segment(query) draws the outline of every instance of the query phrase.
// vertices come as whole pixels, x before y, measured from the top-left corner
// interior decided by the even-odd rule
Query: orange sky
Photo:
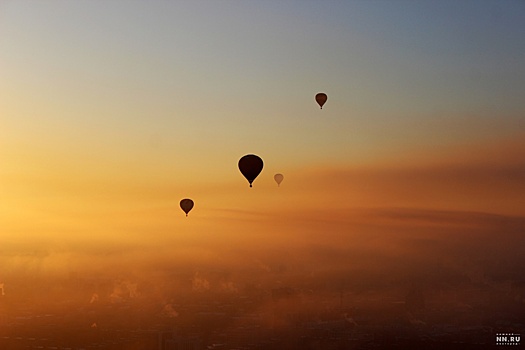
[[[373,247],[390,255],[417,249],[385,239],[389,231],[408,237],[423,225],[424,236],[433,237],[436,226],[451,234],[458,234],[457,224],[498,232],[490,218],[502,216],[511,221],[513,230],[522,230],[520,218],[525,216],[525,149],[523,89],[524,25],[518,3],[440,5],[436,2],[335,2],[331,5],[263,2],[113,2],[109,3],[48,1],[8,1],[0,4],[0,253],[4,271],[62,272],[93,267],[102,271],[104,266],[160,265],[171,260],[195,264],[237,264],[230,254],[242,254],[242,261],[260,267],[293,250],[310,265],[330,261],[310,252],[317,246],[321,255],[358,243],[362,253]],[[236,167],[240,156],[255,152],[266,162],[252,189]],[[181,198],[193,198],[195,206],[187,218],[179,207]],[[314,95],[323,90],[329,99],[321,111],[315,103]],[[285,174],[280,188],[272,180],[275,173]],[[500,17],[492,16],[496,6]]]
[[[201,235],[212,226],[216,236],[227,234],[235,227],[242,227],[249,222],[257,223],[256,231],[264,231],[275,224],[271,218],[274,214],[285,223],[287,215],[330,215],[337,223],[337,215],[347,216],[345,211],[357,208],[386,208],[390,207],[414,209],[474,211],[507,215],[525,215],[523,199],[525,142],[516,139],[467,147],[461,150],[440,151],[428,156],[414,155],[411,160],[407,154],[400,160],[354,167],[321,164],[304,168],[289,169],[280,188],[274,183],[273,174],[264,169],[251,190],[232,159],[230,179],[206,181],[200,180],[184,186],[174,181],[158,181],[163,174],[145,174],[137,168],[111,166],[100,159],[98,168],[94,168],[80,160],[56,159],[53,163],[40,159],[24,159],[25,172],[12,168],[2,174],[3,192],[2,224],[4,236],[17,240],[23,237],[50,237],[69,240],[76,236],[87,237],[103,240],[124,235],[134,237],[129,233],[144,234],[181,235],[181,230],[198,230]],[[179,198],[192,197],[197,205],[186,219],[178,206]]]

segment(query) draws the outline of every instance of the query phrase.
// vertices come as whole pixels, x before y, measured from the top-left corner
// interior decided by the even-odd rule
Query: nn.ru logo
[[[520,334],[508,333],[497,333],[496,336],[496,345],[520,345]]]

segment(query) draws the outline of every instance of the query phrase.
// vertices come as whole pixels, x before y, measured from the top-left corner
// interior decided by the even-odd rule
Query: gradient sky
[[[31,251],[35,245],[67,251],[76,244],[152,245],[176,242],[190,253],[193,246],[215,239],[235,247],[266,233],[298,235],[305,229],[344,231],[349,227],[337,224],[359,208],[395,208],[476,212],[523,216],[525,211],[525,1],[57,1],[0,1],[0,237],[6,249]],[[251,190],[237,168],[237,159],[250,152],[262,156],[266,166]],[[194,198],[196,206],[186,219],[178,203],[186,197]],[[321,90],[329,95],[324,110],[317,107],[313,96]],[[311,226],[306,219],[318,216],[327,226]],[[272,178],[277,171],[286,177],[278,189]]]

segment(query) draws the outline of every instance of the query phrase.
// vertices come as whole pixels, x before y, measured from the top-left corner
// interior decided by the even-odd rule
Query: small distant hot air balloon
[[[258,175],[259,175],[263,168],[263,160],[256,155],[250,154],[244,156],[239,160],[238,165],[239,169],[244,177],[249,181],[250,187],[252,187],[252,183]]]
[[[280,187],[280,183],[283,181],[284,177],[282,174],[279,173],[274,175],[274,179],[278,185],[278,187]]]
[[[188,216],[188,214],[192,209],[194,205],[194,204],[193,200],[187,198],[180,200],[180,206],[182,210],[186,213],[186,216]]]
[[[326,103],[327,99],[327,95],[324,93],[317,93],[315,97],[316,102],[318,103],[321,109],[322,109],[323,105]]]

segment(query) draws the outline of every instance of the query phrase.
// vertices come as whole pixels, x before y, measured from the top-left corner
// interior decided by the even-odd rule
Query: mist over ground
[[[266,290],[282,287],[292,288],[298,293],[322,294],[355,293],[397,293],[401,300],[413,285],[430,292],[451,291],[472,286],[488,289],[509,283],[515,286],[523,286],[525,276],[522,271],[525,261],[522,249],[525,239],[525,218],[474,212],[416,210],[395,208],[349,210],[344,216],[331,212],[304,213],[295,219],[287,213],[286,222],[261,231],[249,230],[252,223],[232,227],[231,237],[210,235],[206,241],[192,237],[177,239],[177,234],[145,243],[90,242],[64,239],[60,244],[45,241],[24,252],[15,244],[4,244],[1,258],[3,291],[6,297],[23,301],[29,306],[47,300],[65,300],[75,294],[78,302],[88,302],[95,293],[99,302],[119,302],[118,296],[159,302],[184,297],[197,297],[201,294],[230,294],[241,295],[251,288]],[[239,237],[241,233],[245,236],[234,244],[232,237]]]

